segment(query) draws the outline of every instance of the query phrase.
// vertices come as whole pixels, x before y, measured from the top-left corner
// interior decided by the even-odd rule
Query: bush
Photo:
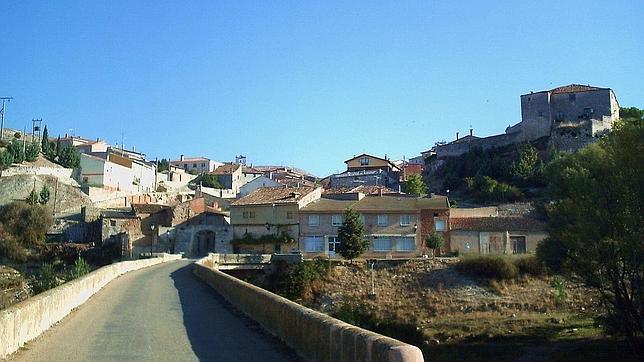
[[[56,272],[54,268],[51,264],[47,263],[43,264],[39,273],[33,285],[33,289],[36,294],[56,287],[61,284],[61,280],[58,277]]]
[[[486,256],[480,256],[478,257],[464,258],[458,263],[456,265],[457,270],[462,273],[485,278],[499,280],[509,280],[517,278],[519,274],[518,268],[511,262],[509,258]]]
[[[24,202],[14,202],[0,207],[0,248],[1,256],[6,256],[14,260],[25,261],[27,249],[37,248],[41,247],[44,243],[46,233],[52,223],[51,213],[43,206],[36,204],[32,206]]]
[[[69,274],[70,280],[73,279],[77,278],[89,273],[92,270],[86,260],[79,256],[76,260],[72,269]]]
[[[219,179],[219,176],[214,174],[204,174],[199,178],[199,182],[201,182],[202,186],[212,188],[220,189],[224,189],[224,187],[221,183]]]
[[[327,275],[329,271],[329,266],[328,262],[322,259],[316,259],[312,261],[305,261],[301,263],[287,267],[281,274],[277,283],[277,293],[292,300],[302,298],[313,282]]]
[[[400,321],[395,318],[380,319],[370,312],[365,304],[359,303],[344,303],[333,312],[332,316],[345,322],[389,337],[394,338],[407,343],[418,346],[422,346],[425,339],[425,336],[422,331],[418,329],[415,322]]]
[[[544,276],[547,272],[545,265],[534,256],[526,256],[514,260],[514,265],[517,267],[519,274],[524,275],[539,276]]]

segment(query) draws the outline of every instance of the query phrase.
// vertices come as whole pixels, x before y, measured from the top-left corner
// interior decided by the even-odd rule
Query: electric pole
[[[2,108],[0,111],[1,122],[0,123],[0,140],[4,139],[3,138],[4,128],[4,121],[6,110],[6,103],[14,98],[12,97],[0,97],[0,100],[2,100]]]

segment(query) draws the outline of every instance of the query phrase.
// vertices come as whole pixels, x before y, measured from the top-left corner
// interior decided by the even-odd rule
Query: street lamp
[[[153,247],[155,243],[155,235],[156,237],[155,230],[155,225],[153,224],[151,224],[150,229],[151,227],[152,235],[152,241],[150,247],[150,257],[152,257],[152,253]]]

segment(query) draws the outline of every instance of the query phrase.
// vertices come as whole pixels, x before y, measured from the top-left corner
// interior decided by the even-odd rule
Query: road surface
[[[293,351],[263,332],[257,324],[237,312],[211,289],[192,275],[192,267],[188,261],[178,261],[158,265],[126,274],[111,282],[77,310],[11,357],[12,361],[233,361],[292,361],[297,359]]]

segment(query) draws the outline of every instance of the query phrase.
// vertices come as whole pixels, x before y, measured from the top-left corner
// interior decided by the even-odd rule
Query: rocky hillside
[[[13,176],[6,176],[0,177],[0,206],[16,200],[25,200],[28,196],[35,186],[37,193],[41,190],[43,185],[47,185],[50,191],[50,199],[49,206],[53,207],[56,185],[56,178],[52,176],[40,175],[17,175]],[[86,206],[91,204],[89,197],[80,190],[80,187],[71,185],[63,182],[58,182],[58,189],[56,197],[56,212],[59,213],[63,212],[80,211],[81,206]]]

